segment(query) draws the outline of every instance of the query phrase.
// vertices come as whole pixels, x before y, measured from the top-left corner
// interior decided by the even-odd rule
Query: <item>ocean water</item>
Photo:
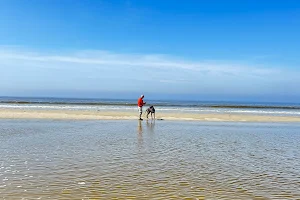
[[[294,123],[247,123],[156,121],[116,120],[104,121],[17,120],[0,120],[0,199],[12,200],[21,199],[158,199],[277,199],[300,199],[300,124]]]
[[[213,113],[240,114],[265,115],[278,116],[300,116],[300,104],[294,103],[264,103],[242,102],[218,102],[184,101],[170,101],[146,100],[148,104],[146,105],[154,105],[158,113],[159,112],[169,112],[196,113],[209,114]],[[16,97],[0,97],[0,109],[33,109],[56,110],[86,110],[95,111],[99,110],[108,111],[136,111],[136,106],[137,100],[107,99],[78,99],[56,98],[24,98]]]

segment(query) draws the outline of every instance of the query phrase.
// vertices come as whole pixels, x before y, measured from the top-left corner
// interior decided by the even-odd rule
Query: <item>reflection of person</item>
[[[138,106],[139,116],[139,120],[144,120],[141,118],[142,114],[142,107],[147,103],[143,101],[144,95],[140,95],[142,96],[138,99],[138,104],[137,102]]]
[[[150,124],[147,119],[146,126],[147,124],[147,130],[151,133],[155,132],[154,131],[155,121],[153,120],[154,121],[151,120]]]
[[[143,130],[142,131],[142,126],[141,121],[138,121],[138,126],[137,130],[139,134],[142,134]]]
[[[138,146],[140,149],[143,145],[143,129],[142,125],[141,120],[138,120],[137,134],[138,140]]]
[[[154,116],[154,119],[155,119],[155,109],[154,106],[151,106],[146,110],[146,113],[147,113],[147,119],[149,114],[151,113],[151,120],[153,117]],[[152,116],[152,115],[154,115]]]

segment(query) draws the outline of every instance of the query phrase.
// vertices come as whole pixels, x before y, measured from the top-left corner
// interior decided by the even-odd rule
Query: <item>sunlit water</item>
[[[0,199],[174,199],[300,199],[300,124],[232,123],[182,122],[157,121],[153,123],[144,121],[140,123],[136,121],[56,121],[0,120]]]

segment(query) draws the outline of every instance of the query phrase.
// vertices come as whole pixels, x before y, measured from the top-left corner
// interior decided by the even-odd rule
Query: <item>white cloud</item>
[[[56,64],[58,65],[62,64],[66,65],[75,64],[94,65],[99,67],[104,66],[120,66],[143,67],[151,69],[155,68],[166,69],[176,69],[199,72],[200,73],[221,73],[235,75],[244,75],[240,73],[250,74],[255,76],[279,73],[279,71],[275,69],[263,68],[242,64],[237,64],[233,62],[229,62],[201,61],[190,61],[183,59],[176,58],[164,55],[152,55],[130,54],[120,54],[102,51],[78,51],[70,53],[49,53],[34,51],[30,51],[23,49],[16,50],[9,48],[10,49],[0,47],[0,58],[2,63],[7,61],[19,64],[31,62],[45,63],[48,65],[50,62],[52,66]]]
[[[287,86],[298,82],[299,72],[284,70],[281,68],[274,68],[248,64],[231,61],[193,61],[171,56],[151,54],[146,55],[142,54],[123,54],[104,51],[76,51],[48,52],[16,47],[0,46],[0,67],[2,74],[2,80],[8,80],[12,88],[14,83],[18,87],[46,87],[50,88],[53,86],[67,89],[74,88],[86,89],[92,86],[99,89],[110,86],[112,90],[121,86],[129,89],[142,88],[141,84],[152,84],[149,90],[174,91],[208,91],[223,92],[228,90],[240,93],[255,92],[259,91],[264,92],[281,87],[282,92]],[[3,84],[0,89],[8,85]]]

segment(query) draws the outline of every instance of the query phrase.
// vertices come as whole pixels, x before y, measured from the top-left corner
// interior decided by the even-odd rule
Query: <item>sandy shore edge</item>
[[[108,111],[80,111],[58,110],[27,110],[5,109],[0,109],[0,119],[50,119],[73,120],[130,120],[138,118],[138,112],[130,112]],[[272,116],[254,115],[222,114],[209,114],[169,113],[157,113],[156,116],[157,119],[172,120],[178,120],[201,121],[222,121],[261,122],[300,122],[300,118],[292,116]],[[145,118],[147,116],[142,116]]]

